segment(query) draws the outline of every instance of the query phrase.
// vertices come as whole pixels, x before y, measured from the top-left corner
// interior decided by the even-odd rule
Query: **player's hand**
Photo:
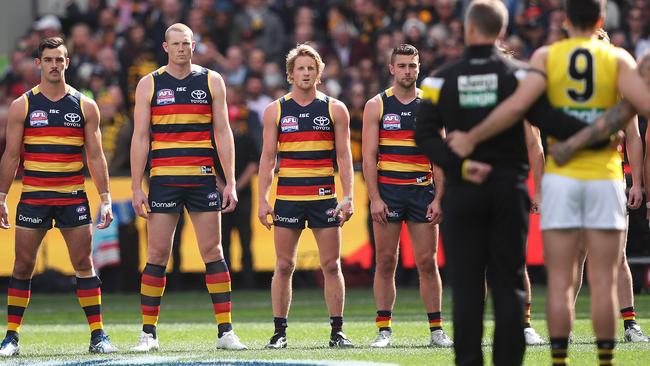
[[[475,184],[479,184],[483,183],[490,173],[492,169],[491,165],[482,162],[471,160],[466,160],[463,165],[464,170],[463,179],[470,182]]]
[[[565,165],[571,158],[575,154],[576,150],[571,144],[570,141],[563,141],[554,144],[550,147],[550,151],[555,163],[559,166]]]
[[[260,201],[258,211],[258,218],[261,224],[267,228],[269,230],[270,230],[272,225],[273,225],[273,218],[275,217],[275,213],[270,205],[267,201],[261,202],[263,201]],[[269,214],[271,216],[271,220],[269,223],[268,218]]]
[[[141,188],[133,191],[132,205],[137,215],[145,219],[148,219],[148,214],[151,210],[148,201],[148,197]]]
[[[387,216],[389,211],[387,206],[384,201],[380,199],[375,200],[371,201],[370,208],[372,220],[380,224],[388,224]]]
[[[461,158],[465,158],[471,154],[474,150],[476,144],[467,132],[463,132],[458,130],[451,132],[447,135],[446,141],[449,148]]]
[[[641,206],[643,199],[643,192],[641,188],[637,185],[631,185],[633,186],[629,189],[628,196],[628,200],[627,204],[628,208],[633,209],[637,209]]]
[[[222,204],[222,213],[228,213],[234,211],[236,207],[238,201],[237,194],[232,184],[226,184],[223,190],[222,195],[223,199]]]
[[[353,214],[354,213],[353,202],[351,197],[345,196],[341,200],[336,206],[332,215],[334,217],[339,216],[339,226],[343,226],[346,221],[348,221]]]
[[[4,202],[4,200],[0,206],[0,228],[5,229],[9,229],[11,226],[9,222],[8,215],[8,208],[6,202]]]
[[[540,195],[538,191],[536,191],[531,201],[530,212],[530,213],[535,214],[539,214],[540,212],[540,205],[541,199]]]
[[[112,202],[109,200],[101,203],[100,208],[100,221],[98,225],[97,224],[97,229],[104,229],[110,226],[110,225],[113,220],[112,206]]]
[[[434,200],[428,205],[427,210],[426,217],[429,221],[429,223],[433,226],[440,224],[442,220],[442,212],[439,200]]]

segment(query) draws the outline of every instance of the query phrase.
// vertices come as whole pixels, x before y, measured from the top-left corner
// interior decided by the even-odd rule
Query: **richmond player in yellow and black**
[[[585,240],[589,260],[588,276],[591,287],[591,312],[594,331],[597,341],[599,359],[604,364],[612,362],[617,314],[616,284],[617,278],[616,269],[621,260],[624,230],[626,226],[624,188],[622,183],[621,156],[616,150],[608,148],[581,150],[564,166],[558,165],[552,157],[548,159],[543,184],[541,211],[541,227],[543,232],[549,289],[547,315],[554,364],[563,365],[567,359],[568,337],[571,329],[573,296],[572,284],[576,273],[581,237]],[[516,92],[480,124],[465,135],[451,136],[450,147],[462,157],[471,152],[476,144],[518,118],[539,95],[545,92],[554,107],[572,114],[592,124],[609,108],[615,106],[620,94],[644,115],[650,114],[649,91],[637,72],[637,65],[626,51],[600,41],[594,36],[604,20],[604,0],[566,0],[566,9],[570,38],[537,50],[531,60],[531,71]]]
[[[319,250],[320,264],[324,277],[325,299],[330,317],[331,329],[329,347],[353,347],[352,343],[342,331],[345,288],[340,263],[341,227],[353,213],[352,197],[353,179],[352,160],[350,148],[349,115],[347,108],[342,102],[320,93],[316,89],[325,66],[318,52],[308,45],[301,44],[289,52],[286,59],[287,80],[293,85],[290,93],[268,105],[263,114],[263,146],[259,168],[259,208],[258,217],[261,223],[269,229],[274,226],[274,238],[276,253],[276,262],[272,284],[272,301],[275,331],[266,348],[285,348],[287,344],[286,330],[288,314],[292,296],[292,277],[295,266],[298,242],[306,223],[313,232]],[[280,157],[275,207],[268,203],[276,157]],[[334,161],[336,157],[342,184],[343,198],[337,205],[334,181]],[[268,216],[273,217],[273,223],[268,222]]]
[[[19,333],[24,313],[29,303],[31,281],[40,244],[54,221],[65,240],[76,277],[77,296],[86,316],[91,332],[89,351],[93,353],[112,353],[117,351],[104,332],[101,308],[101,281],[95,272],[91,258],[91,224],[90,209],[85,192],[83,154],[85,148],[89,170],[102,199],[99,229],[107,228],[112,221],[111,202],[107,166],[102,150],[98,108],[94,101],[84,96],[65,82],[64,74],[69,64],[68,52],[63,39],[57,37],[41,40],[35,62],[41,73],[41,83],[11,103],[7,128],[7,144],[0,167],[0,228],[9,229],[8,212],[5,200],[20,161],[21,147],[24,151],[23,189],[16,213],[15,263],[8,289],[8,319],[7,334],[0,347],[0,356],[19,355]]]

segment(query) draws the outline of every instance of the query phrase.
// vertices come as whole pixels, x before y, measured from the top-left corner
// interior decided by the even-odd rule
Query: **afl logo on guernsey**
[[[175,101],[174,91],[170,89],[163,89],[157,92],[157,104],[159,105],[173,104]]]
[[[386,130],[397,130],[401,129],[401,119],[399,115],[390,113],[392,114],[388,114],[384,115],[383,120],[383,128]]]
[[[33,127],[38,127],[47,126],[48,124],[48,116],[46,112],[41,110],[34,110],[30,115],[30,120],[29,118],[30,126]]]
[[[313,119],[314,126],[314,130],[330,130],[330,121],[328,117],[322,116],[318,116]]]
[[[299,127],[298,120],[295,116],[286,116],[282,118],[280,122],[281,132],[291,132],[298,131]]]

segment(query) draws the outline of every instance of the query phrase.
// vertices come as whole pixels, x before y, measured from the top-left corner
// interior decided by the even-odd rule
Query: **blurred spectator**
[[[643,13],[641,9],[636,7],[633,7],[628,10],[627,15],[627,20],[626,41],[624,47],[627,50],[633,55],[635,54],[636,48],[637,43],[642,39],[648,36],[647,31],[647,26],[648,20],[643,18]]]
[[[228,114],[234,138],[235,150],[235,167],[236,189],[239,200],[235,211],[222,215],[222,240],[224,255],[227,262],[228,268],[232,268],[230,261],[231,239],[232,230],[236,229],[239,235],[241,246],[241,254],[242,282],[240,286],[247,289],[254,285],[253,276],[253,259],[251,250],[252,232],[251,224],[252,202],[251,180],[256,173],[260,156],[258,146],[250,133],[249,126],[260,126],[259,118],[255,112],[248,109],[243,98],[241,89],[237,87],[227,87]],[[218,169],[221,179],[225,179],[222,170]]]
[[[357,32],[352,25],[346,22],[341,22],[334,27],[331,36],[331,41],[324,49],[321,56],[326,59],[331,55],[336,56],[340,64],[344,69],[348,67],[357,65],[361,59],[371,56],[367,46],[357,39]]]
[[[263,116],[263,112],[267,105],[273,101],[271,97],[264,93],[264,84],[262,75],[257,73],[250,73],[246,79],[245,86],[246,104],[248,108],[259,116]],[[262,129],[261,120],[260,118],[259,126],[249,126],[251,131],[251,135],[255,140],[258,147],[261,151],[262,142],[261,133]]]
[[[230,37],[230,44],[234,45],[238,44],[247,38],[253,40],[255,47],[262,49],[270,60],[278,61],[282,60],[285,42],[285,36],[284,27],[279,17],[269,9],[263,0],[245,0],[243,9],[236,13],[234,17]]]
[[[126,43],[119,53],[119,58],[122,69],[120,84],[124,95],[126,95],[125,101],[127,105],[127,110],[131,109],[135,102],[134,98],[135,90],[137,84],[141,78],[158,67],[158,65],[155,61],[154,54],[151,43],[146,40],[144,26],[138,23],[134,23],[128,30]]]
[[[160,65],[166,64],[168,59],[167,54],[161,46],[165,39],[164,37],[166,29],[173,24],[185,21],[183,7],[180,0],[162,0],[161,3],[160,8],[154,8],[151,12],[150,25],[147,38],[150,39],[155,47],[155,61]]]
[[[37,21],[34,25],[34,29],[39,32],[41,37],[44,38],[59,36],[60,35],[62,26],[60,21],[57,16],[53,15],[45,15]]]
[[[369,99],[365,92],[364,83],[356,82],[349,87],[346,97],[347,105],[350,115],[350,134],[352,158],[356,170],[361,170],[362,158],[361,144],[362,138],[363,112],[366,103]]]

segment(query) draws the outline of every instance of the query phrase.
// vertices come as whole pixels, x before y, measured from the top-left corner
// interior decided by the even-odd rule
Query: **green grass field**
[[[352,361],[406,365],[448,365],[453,363],[453,349],[427,348],[428,334],[426,319],[416,289],[399,290],[393,320],[395,341],[393,348],[378,350],[368,348],[375,335],[374,317],[375,308],[371,289],[348,290],[345,317],[345,331],[358,347],[348,350],[330,349],[327,345],[329,333],[328,319],[321,290],[299,290],[295,292],[288,330],[289,348],[282,350],[267,350],[263,348],[273,331],[270,295],[269,291],[234,291],[233,296],[233,318],[236,331],[249,350],[239,352],[216,350],[214,346],[216,335],[210,301],[206,292],[169,292],[163,299],[158,332],[162,351],[149,355],[129,354],[128,348],[136,343],[140,330],[139,295],[104,295],[104,322],[112,340],[123,351],[117,355],[99,356],[87,354],[88,332],[82,312],[73,294],[53,295],[34,293],[21,330],[21,356],[11,360],[0,360],[0,364],[17,365],[45,364],[49,365],[70,364],[104,365],[129,364],[211,364],[226,360],[316,360],[339,366],[344,361]],[[597,362],[589,318],[588,293],[585,288],[578,302],[574,341],[570,348],[571,365],[593,365]],[[650,365],[650,344],[619,343],[615,358],[618,365]],[[538,288],[535,293],[532,310],[533,326],[546,337],[544,314],[545,289]],[[527,347],[525,365],[549,365],[550,361],[548,346]],[[644,294],[636,297],[638,317],[643,328],[650,331],[650,295]],[[492,322],[487,320],[485,324],[485,358],[490,361]],[[443,305],[446,332],[452,333],[449,295]],[[0,319],[7,319],[4,305],[0,311]],[[622,343],[622,330],[618,340]],[[492,317],[488,309],[487,319]]]

